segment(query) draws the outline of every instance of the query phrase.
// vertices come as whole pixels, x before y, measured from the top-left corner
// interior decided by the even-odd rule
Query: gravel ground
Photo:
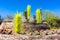
[[[60,40],[60,35],[55,34],[53,35],[49,35],[42,37],[41,37],[38,35],[19,35],[21,34],[14,35],[10,35],[4,34],[0,34],[0,40]]]
[[[0,40],[38,40],[39,36],[35,36],[23,35],[18,35],[20,34],[16,35],[12,35],[0,34]]]

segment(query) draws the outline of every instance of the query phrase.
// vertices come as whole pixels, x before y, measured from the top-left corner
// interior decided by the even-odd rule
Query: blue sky
[[[26,11],[26,8],[28,4],[31,5],[31,14],[35,14],[35,12],[37,8],[41,8],[43,10],[48,10],[53,12],[57,15],[59,16],[60,14],[60,0],[0,0],[0,16],[1,14],[4,18],[6,15],[14,15],[14,12],[15,14],[17,10],[22,13],[25,9]]]

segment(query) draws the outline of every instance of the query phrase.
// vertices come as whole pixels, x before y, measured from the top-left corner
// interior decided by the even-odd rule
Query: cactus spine
[[[22,28],[21,16],[21,14],[17,14],[19,13],[15,14],[14,19],[14,32],[16,33],[20,33]]]
[[[36,23],[41,23],[41,11],[42,10],[38,9],[36,11]]]
[[[31,6],[29,4],[27,7],[27,18],[29,21],[30,17],[30,12]]]

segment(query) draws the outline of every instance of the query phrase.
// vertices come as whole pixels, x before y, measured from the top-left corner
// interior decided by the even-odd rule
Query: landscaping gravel
[[[0,35],[0,40],[60,40],[60,35],[56,34],[52,35],[48,35],[41,37],[38,35],[20,35],[22,34],[13,35],[1,34]]]

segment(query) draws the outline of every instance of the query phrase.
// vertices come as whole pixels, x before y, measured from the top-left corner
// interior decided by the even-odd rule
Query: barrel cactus
[[[17,14],[19,13],[15,14],[14,19],[14,32],[16,33],[20,33],[22,28],[22,23],[21,18],[21,14]]]
[[[38,9],[36,11],[36,23],[41,23],[41,11],[42,10]]]

